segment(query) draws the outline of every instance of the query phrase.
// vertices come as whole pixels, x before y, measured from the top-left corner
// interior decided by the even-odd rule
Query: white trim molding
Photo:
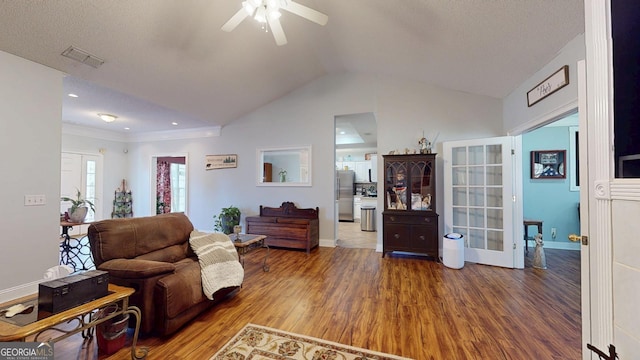
[[[3,303],[19,298],[37,293],[39,284],[45,280],[36,281],[1,290],[0,293],[0,302]]]
[[[74,135],[104,140],[127,143],[178,140],[204,138],[217,137],[221,135],[221,126],[206,127],[178,130],[170,130],[128,134],[99,129],[76,125],[68,123],[62,123],[62,134]]]
[[[593,190],[594,189],[593,193],[595,198],[599,200],[609,200],[611,199],[610,192],[610,185],[609,181],[604,181],[600,180],[602,181],[595,181]]]
[[[212,127],[207,127],[178,130],[172,130],[149,132],[137,134],[132,134],[128,136],[128,142],[149,142],[156,141],[179,140],[216,137],[220,136],[221,132],[221,126],[214,126]]]
[[[583,339],[583,348],[589,343],[601,349],[607,349],[614,341],[613,295],[612,212],[610,197],[609,181],[612,177],[613,162],[612,143],[612,100],[613,96],[612,81],[610,22],[610,2],[602,0],[585,0],[585,42],[587,85],[588,160],[589,164],[588,186],[594,191],[589,194],[589,235],[590,259],[589,263],[590,285],[590,309],[582,309],[583,313],[588,311],[591,316],[590,339]],[[592,353],[583,350],[583,359],[590,359]]]
[[[518,126],[506,132],[508,136],[516,136],[536,129],[553,122],[558,120],[569,115],[577,112],[578,104],[578,99],[571,101],[560,107],[529,121]]]
[[[612,181],[610,185],[611,192],[610,196],[612,200],[623,200],[640,201],[640,179],[617,179]]]

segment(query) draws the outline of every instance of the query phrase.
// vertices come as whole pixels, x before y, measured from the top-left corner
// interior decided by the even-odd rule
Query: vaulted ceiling
[[[451,89],[500,98],[504,97],[553,58],[566,43],[584,32],[583,0],[300,0],[296,2],[329,15],[327,26],[321,26],[284,11],[280,20],[289,43],[278,47],[271,33],[266,33],[253,19],[247,18],[231,33],[220,31],[221,26],[240,9],[242,0],[132,0],[128,1],[82,0],[0,0],[0,50],[43,64],[69,74],[64,83],[66,93],[77,93],[80,98],[64,98],[62,121],[117,131],[137,132],[224,125],[324,75],[345,72],[375,73],[421,81]],[[104,60],[104,64],[97,69],[60,55],[68,46],[74,46]],[[119,115],[115,124],[102,123],[96,116],[97,111]]]

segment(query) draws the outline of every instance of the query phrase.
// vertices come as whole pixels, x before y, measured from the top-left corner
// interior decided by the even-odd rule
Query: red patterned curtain
[[[157,182],[156,186],[157,190],[157,214],[167,213],[171,212],[171,192],[170,169],[170,163],[163,161],[157,163]]]

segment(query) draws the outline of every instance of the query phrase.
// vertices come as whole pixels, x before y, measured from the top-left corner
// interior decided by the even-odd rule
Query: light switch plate
[[[41,206],[46,204],[46,195],[24,195],[24,206]]]

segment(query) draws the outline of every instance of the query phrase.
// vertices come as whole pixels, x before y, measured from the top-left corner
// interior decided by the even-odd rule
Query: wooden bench
[[[319,246],[319,222],[318,217],[319,207],[302,209],[298,208],[291,202],[283,202],[279,208],[260,206],[260,216],[246,217],[247,228],[246,233],[253,234],[265,235],[268,246],[296,249],[304,249],[308,254],[312,248]]]

